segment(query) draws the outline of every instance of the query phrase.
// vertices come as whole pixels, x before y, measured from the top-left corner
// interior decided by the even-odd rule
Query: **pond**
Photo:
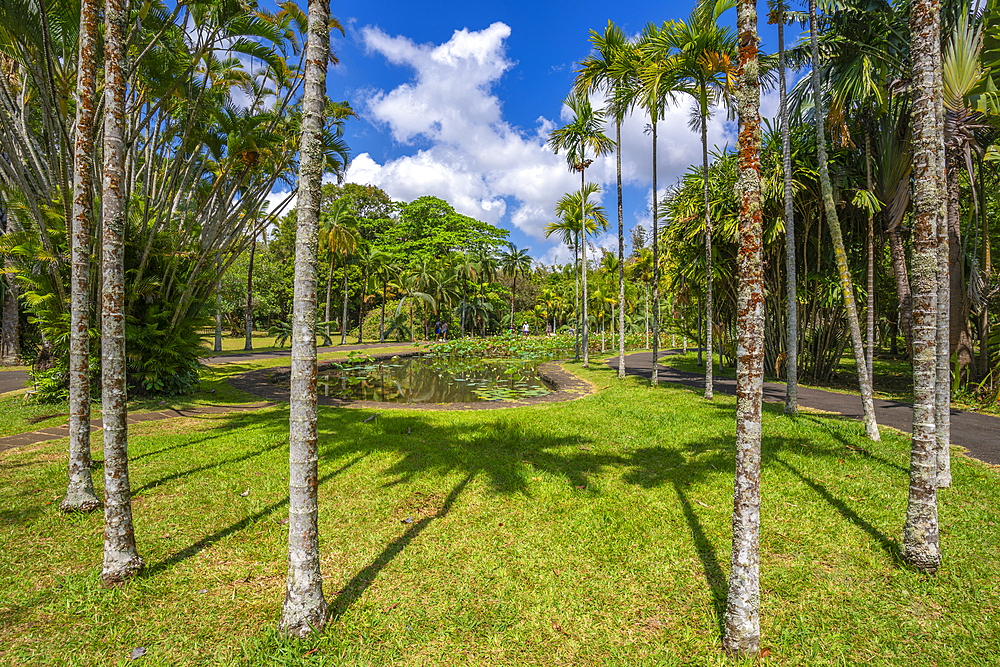
[[[319,371],[318,394],[326,397],[393,403],[439,403],[505,401],[541,396],[551,393],[553,389],[539,377],[534,363],[519,361],[494,361],[446,356],[427,355],[371,361],[366,363],[345,364],[340,368]]]

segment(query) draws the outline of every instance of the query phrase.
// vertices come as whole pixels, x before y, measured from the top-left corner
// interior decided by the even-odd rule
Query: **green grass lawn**
[[[55,510],[65,485],[64,440],[0,454],[0,664],[123,665],[134,647],[145,647],[144,665],[723,665],[720,642],[731,541],[735,398],[722,395],[707,403],[692,391],[671,386],[650,391],[637,377],[620,381],[596,362],[591,372],[567,364],[601,390],[575,402],[493,411],[441,412],[320,408],[320,517],[322,567],[333,616],[325,635],[305,642],[283,641],[274,631],[285,589],[287,516],[287,406],[239,414],[141,424],[129,433],[136,536],[148,569],[120,590],[100,589],[102,516],[65,517]],[[765,406],[761,517],[762,641],[770,665],[996,665],[1000,659],[1000,519],[996,491],[1000,471],[957,455],[953,459],[954,487],[939,494],[944,566],[931,578],[902,567],[898,553],[907,496],[908,438],[884,428],[882,443],[865,442],[859,422],[821,416],[784,417],[779,406]]]

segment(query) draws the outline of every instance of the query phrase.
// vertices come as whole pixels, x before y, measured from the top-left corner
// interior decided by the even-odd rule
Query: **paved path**
[[[971,457],[990,464],[1000,464],[1000,417],[951,409],[951,443],[968,449]],[[799,386],[798,391],[798,401],[800,406],[836,413],[855,419],[862,419],[863,408],[860,396],[827,391]],[[912,405],[900,402],[874,399],[877,422],[910,433],[912,424]],[[658,367],[658,381],[704,389],[704,375],[682,371],[663,365],[662,355]],[[625,360],[626,373],[651,378],[652,360],[651,351],[626,355]],[[785,383],[764,382],[764,401],[784,403],[786,391]],[[716,392],[735,395],[737,382],[733,379],[713,378],[713,387]],[[681,350],[664,350],[663,355],[679,354]],[[612,367],[618,369],[617,357],[607,363]]]

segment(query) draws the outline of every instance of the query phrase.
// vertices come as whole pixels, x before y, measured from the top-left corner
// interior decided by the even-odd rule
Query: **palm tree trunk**
[[[795,416],[798,410],[797,399],[798,353],[797,288],[795,232],[790,139],[783,31],[785,18],[783,7],[778,22],[779,69],[780,108],[782,143],[786,281],[786,390],[785,413]]]
[[[247,285],[247,296],[245,320],[245,345],[244,350],[249,351],[253,349],[252,339],[253,323],[252,311],[253,305],[252,279],[253,277],[253,267],[256,245],[256,236],[252,242],[248,268]]]
[[[383,298],[381,306],[381,311],[379,333],[379,343],[385,343],[384,334],[385,308],[387,293],[386,281],[383,277]]]
[[[69,452],[67,492],[59,507],[63,511],[92,511],[101,505],[95,494],[91,470],[90,427],[91,404],[90,399],[89,344],[90,314],[89,292],[90,284],[90,250],[93,207],[92,186],[96,85],[96,60],[98,17],[99,10],[97,0],[83,0],[80,5],[79,58],[77,73],[77,104],[74,161],[74,174],[71,277],[71,319],[69,336]]]
[[[343,284],[343,303],[341,329],[341,345],[346,345],[347,331],[348,307],[348,257],[345,252],[343,266],[344,273]]]
[[[326,311],[323,318],[326,322],[326,340],[330,341],[330,301],[333,285],[333,260],[334,256],[330,254],[330,270],[327,274],[326,279]]]
[[[315,328],[318,227],[324,157],[322,142],[326,73],[329,56],[329,4],[323,0],[310,0],[308,8],[308,32],[305,59],[306,65],[299,175],[299,208],[296,237],[289,433],[289,484],[288,573],[279,629],[284,634],[301,637],[323,630],[326,620],[327,604],[323,596],[318,543],[318,454],[316,382],[317,368]]]
[[[712,220],[710,212],[707,139],[707,116],[705,83],[701,82],[701,98],[699,102],[701,109],[701,131],[703,162],[703,188],[705,216],[706,261],[706,372],[704,397],[709,400],[713,399],[713,325],[712,260]]]
[[[867,243],[868,257],[867,275],[866,334],[866,364],[868,371],[869,383],[873,388],[874,334],[875,302],[874,287],[874,231],[873,212],[869,209],[868,218]],[[866,126],[865,130],[866,168],[866,187],[869,193],[873,192],[871,158],[871,134]]]
[[[652,250],[653,270],[653,284],[652,288],[654,309],[652,319],[652,332],[653,336],[652,355],[651,386],[655,388],[658,382],[657,362],[658,358],[659,328],[658,310],[659,298],[658,244],[657,159],[657,114],[655,111],[652,115],[652,175],[653,197],[652,206],[653,228]]]
[[[363,338],[363,324],[365,316],[364,308],[366,296],[368,272],[367,266],[363,272],[361,285],[362,287],[361,297],[359,305],[359,331],[357,344],[362,344]]]
[[[907,266],[905,249],[902,237],[902,231],[898,225],[887,232],[889,243],[891,263],[899,301],[898,306],[900,324],[903,331],[906,354],[912,358],[913,352],[913,305]]]
[[[103,238],[102,335],[102,407],[104,451],[105,519],[102,582],[105,587],[114,586],[130,578],[142,569],[143,563],[136,550],[131,507],[131,494],[128,471],[124,291],[124,238],[127,217],[125,207],[128,194],[125,190],[124,153],[126,82],[123,73],[125,50],[124,39],[128,16],[123,0],[107,0],[105,12],[105,102],[104,161],[102,197]]]
[[[903,557],[920,571],[936,573],[941,561],[936,496],[936,474],[937,469],[935,410],[937,311],[937,227],[944,224],[942,217],[944,203],[941,185],[938,144],[944,139],[937,119],[935,55],[940,49],[940,18],[935,4],[929,0],[913,0],[910,17],[913,94],[912,125],[914,193],[913,197],[913,353],[914,393],[909,492],[903,538]]]
[[[576,325],[574,334],[575,336],[575,357],[574,361],[580,361],[580,296],[579,292],[580,288],[578,246],[578,238],[574,240],[574,264],[577,270],[575,277],[575,305]]]
[[[582,241],[581,248],[582,264],[581,268],[583,288],[582,309],[583,319],[582,330],[583,368],[589,368],[589,339],[588,334],[589,330],[588,307],[588,275],[586,254],[587,246],[587,227],[585,213],[585,199],[584,195],[585,181],[585,169],[581,169],[581,233]],[[581,151],[581,161],[583,161],[583,155]]]
[[[619,294],[619,318],[618,322],[619,336],[619,353],[618,376],[620,380],[625,378],[625,363],[624,358],[625,354],[624,331],[625,303],[624,260],[623,200],[622,193],[621,140],[621,122],[616,119],[617,204],[618,208],[618,262],[619,274],[618,278]]]
[[[650,345],[649,330],[649,287],[647,283],[644,287],[644,321],[646,349],[649,349]]]
[[[818,45],[815,0],[810,0],[810,35],[813,61],[814,65],[812,72],[817,140],[817,159],[819,167],[821,189],[829,228],[833,242],[839,277],[847,311],[852,345],[856,362],[859,382],[862,398],[866,436],[875,442],[880,440],[874,409],[872,391],[865,362],[863,342],[861,335],[852,282],[837,211],[833,197],[826,152],[824,126],[826,115],[823,109],[819,67],[820,59]]]
[[[215,288],[216,298],[215,329],[214,352],[222,352],[222,313],[221,290],[221,281]],[[217,271],[221,275],[221,257],[217,262]]]
[[[19,323],[17,286],[12,273],[8,273],[6,276],[0,277],[0,289],[5,290],[2,319],[2,350],[0,350],[0,363],[7,365],[13,365],[19,363],[19,336],[18,329]],[[6,268],[11,268],[9,260],[5,260]]]
[[[739,0],[737,22],[740,47],[740,64],[737,76],[737,92],[739,123],[739,174],[735,189],[740,202],[738,271],[739,275],[738,299],[739,361],[737,375],[736,460],[734,489],[733,538],[723,646],[727,654],[754,655],[759,651],[760,637],[759,609],[760,603],[759,559],[761,439],[762,417],[764,329],[762,241],[762,204],[760,176],[759,88],[757,46],[756,3],[752,0]],[[711,320],[706,317],[706,326],[711,330]],[[712,367],[710,356],[707,366]]]

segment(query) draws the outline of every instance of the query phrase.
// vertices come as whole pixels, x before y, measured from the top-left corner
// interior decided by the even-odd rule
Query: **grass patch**
[[[145,647],[147,665],[322,665],[451,664],[721,665],[720,636],[730,552],[735,398],[722,395],[707,403],[691,390],[670,386],[651,391],[638,377],[619,381],[611,369],[565,364],[603,391],[573,402],[493,411],[441,412],[320,408],[320,531],[325,590],[334,616],[324,636],[304,642],[287,641],[275,635],[286,573],[287,408],[142,424],[129,431],[137,542],[148,567],[144,575],[119,591],[100,589],[101,516],[64,517],[55,510],[64,486],[63,441],[0,454],[0,629],[0,664],[123,665],[134,647]],[[865,441],[859,422],[822,416],[785,417],[780,406],[765,406],[761,551],[763,640],[769,665],[907,664],[994,665],[1000,658],[1000,591],[995,564],[1000,556],[996,487],[1000,471],[957,455],[953,461],[954,487],[939,494],[945,566],[932,578],[902,568],[897,557],[906,502],[909,441],[888,431],[880,444]]]

